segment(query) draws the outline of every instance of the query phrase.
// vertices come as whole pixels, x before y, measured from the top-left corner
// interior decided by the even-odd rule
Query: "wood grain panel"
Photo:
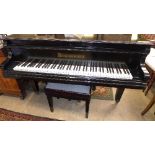
[[[21,92],[19,88],[18,84],[16,80],[11,78],[5,78],[3,75],[3,71],[4,70],[0,69],[0,93],[3,93],[13,95],[20,96]],[[0,64],[7,58],[5,57],[4,56],[4,55],[0,49]]]

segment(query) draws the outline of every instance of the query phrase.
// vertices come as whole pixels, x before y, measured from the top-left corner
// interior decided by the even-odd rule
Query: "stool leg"
[[[155,76],[155,75],[153,75],[150,80],[148,84],[148,86],[145,92],[145,94],[146,96],[148,92],[152,86],[154,82]]]
[[[55,111],[54,110],[53,105],[53,98],[48,96],[47,97],[48,101],[51,112]]]
[[[154,95],[150,102],[147,106],[142,112],[141,115],[144,115],[153,105],[154,103],[155,105],[155,95]]]
[[[88,100],[86,100],[86,106],[85,113],[85,117],[88,118],[89,110],[90,99]]]

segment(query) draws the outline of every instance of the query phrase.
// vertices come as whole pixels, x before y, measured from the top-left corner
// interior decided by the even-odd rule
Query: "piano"
[[[75,84],[90,85],[91,87],[100,86],[116,87],[115,100],[117,104],[120,100],[125,88],[138,89],[145,89],[147,81],[149,77],[149,74],[145,66],[145,59],[150,51],[151,43],[129,42],[118,42],[95,40],[79,40],[67,39],[28,38],[16,38],[6,37],[4,40],[4,45],[3,52],[7,55],[7,59],[4,63],[4,76],[9,77],[16,78],[22,90],[23,94],[22,98],[25,98],[25,93],[23,83],[24,80],[29,79],[40,81],[50,82],[69,83]]]

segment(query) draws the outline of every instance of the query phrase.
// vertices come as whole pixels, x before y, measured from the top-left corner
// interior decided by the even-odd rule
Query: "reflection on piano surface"
[[[8,77],[13,77],[17,79],[20,84],[22,80],[26,79],[30,79],[47,81],[65,83],[70,83],[87,85],[94,86],[101,85],[103,86],[116,87],[117,89],[115,98],[116,102],[119,102],[125,88],[144,89],[149,75],[145,67],[145,59],[150,50],[151,44],[146,43],[130,42],[116,42],[98,41],[70,40],[40,39],[31,39],[9,38],[9,37],[4,40],[4,52],[8,55],[8,59],[5,64],[5,69],[4,74]],[[70,55],[67,59],[66,55]]]

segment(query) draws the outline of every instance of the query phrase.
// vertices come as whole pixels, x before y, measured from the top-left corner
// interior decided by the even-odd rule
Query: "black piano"
[[[146,87],[146,83],[149,77],[149,75],[145,67],[145,59],[150,51],[151,43],[127,42],[114,42],[95,40],[94,41],[88,40],[59,39],[35,38],[16,38],[6,37],[4,40],[4,45],[3,52],[7,55],[8,59],[4,63],[4,76],[9,77],[16,78],[20,86],[23,90],[22,82],[23,80],[30,79],[38,81],[42,80],[42,81],[79,84],[85,85],[89,85],[93,87],[97,86],[101,86],[116,87],[117,89],[115,96],[116,102],[119,102],[125,88],[138,89],[143,89]],[[24,90],[23,92],[23,99],[24,97]]]

